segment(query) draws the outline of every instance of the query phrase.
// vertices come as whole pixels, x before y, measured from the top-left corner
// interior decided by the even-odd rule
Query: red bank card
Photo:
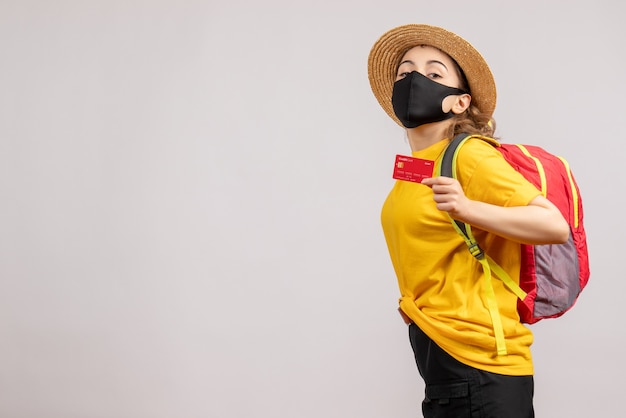
[[[407,181],[418,182],[418,183],[425,178],[433,177],[434,161],[416,158],[410,156],[396,155],[396,157],[393,174],[394,179]]]

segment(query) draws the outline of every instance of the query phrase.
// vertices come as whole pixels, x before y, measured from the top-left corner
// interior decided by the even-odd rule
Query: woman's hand
[[[433,198],[436,203],[437,210],[448,212],[451,217],[462,221],[464,212],[467,212],[470,201],[465,195],[460,183],[455,179],[442,176],[438,177],[426,178],[421,183],[432,188],[433,194]]]

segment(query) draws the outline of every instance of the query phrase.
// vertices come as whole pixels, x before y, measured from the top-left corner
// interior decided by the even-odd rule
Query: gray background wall
[[[0,11],[0,416],[9,418],[312,417],[415,417],[423,393],[402,322],[396,312],[397,287],[379,224],[379,210],[392,183],[391,168],[395,154],[409,152],[403,133],[381,110],[370,91],[365,65],[370,47],[384,31],[404,23],[427,23],[446,27],[473,42],[491,65],[500,89],[496,117],[503,141],[538,144],[569,159],[583,193],[592,271],[590,284],[575,308],[563,318],[535,325],[536,407],[538,417],[618,417],[622,394],[624,330],[623,223],[618,220],[624,206],[623,76],[625,31],[618,1],[448,1],[444,2],[336,0],[320,1],[69,1],[1,0]]]

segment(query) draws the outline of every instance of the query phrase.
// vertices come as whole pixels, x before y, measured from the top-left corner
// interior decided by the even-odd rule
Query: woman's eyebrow
[[[439,64],[445,68],[447,70],[448,70],[447,66],[442,62],[437,60],[431,60],[427,61],[427,64]],[[413,61],[409,60],[404,60],[398,65],[400,66],[404,64],[410,64],[415,65],[415,63]]]
[[[428,64],[440,64],[442,66],[447,70],[448,70],[447,66],[442,62],[437,60],[432,60],[428,61]]]

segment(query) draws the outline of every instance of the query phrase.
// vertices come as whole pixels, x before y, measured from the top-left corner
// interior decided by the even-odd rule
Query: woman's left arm
[[[556,206],[544,197],[540,195],[536,197],[526,206],[518,206],[504,207],[469,199],[465,194],[458,181],[447,177],[435,177],[422,180],[422,184],[431,187],[438,209],[449,213],[452,218],[511,240],[527,244],[547,244],[562,243],[567,241],[570,232],[569,226]]]

